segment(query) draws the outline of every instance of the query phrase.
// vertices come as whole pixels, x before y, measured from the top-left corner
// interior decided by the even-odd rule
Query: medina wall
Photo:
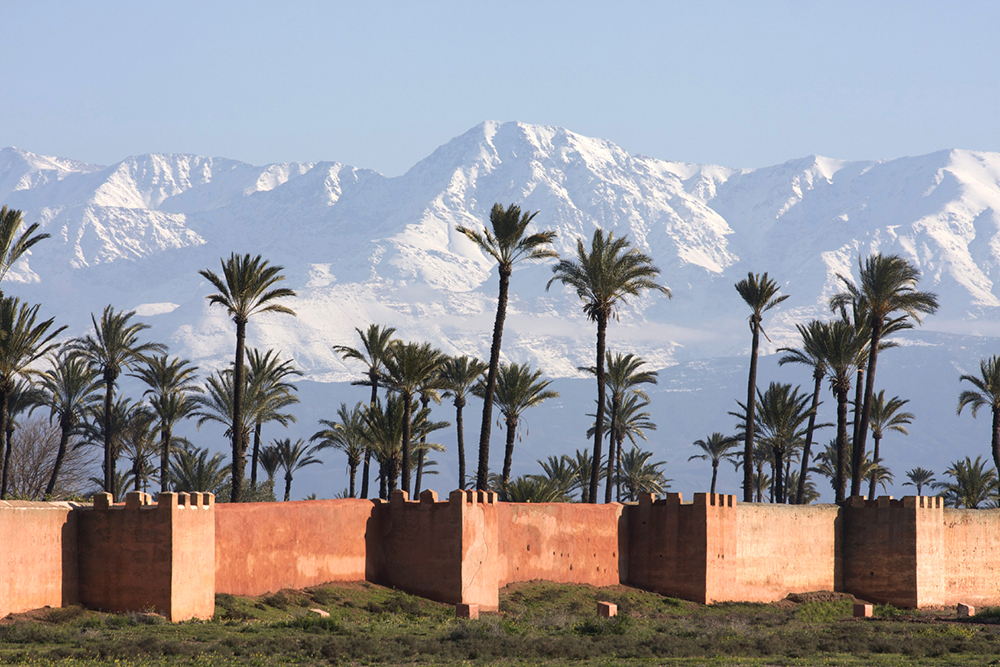
[[[379,537],[377,506],[368,500],[347,499],[341,500],[295,501],[284,503],[226,503],[217,505],[215,511],[215,592],[241,595],[258,595],[287,588],[301,588],[334,581],[378,580],[381,566],[377,544]]]
[[[736,545],[735,562],[726,565],[732,571],[723,573],[726,581],[717,594],[721,599],[760,602],[770,602],[782,599],[789,593],[825,590],[840,590],[838,537],[840,528],[838,505],[820,505],[798,506],[771,504],[736,504]]]
[[[0,619],[11,613],[48,606],[58,607],[79,603],[77,560],[78,530],[78,514],[74,503],[50,502],[0,501],[0,597]]]
[[[961,602],[974,605],[1000,605],[1000,509],[972,510],[944,509],[942,513],[942,549],[937,565],[942,573],[942,594],[939,604],[953,605]]]
[[[585,505],[561,503],[499,503],[498,508],[498,545],[503,545],[500,555],[499,585],[539,579],[563,583],[577,583],[605,586],[617,585],[626,578],[628,544],[623,505],[616,503],[600,505]]]

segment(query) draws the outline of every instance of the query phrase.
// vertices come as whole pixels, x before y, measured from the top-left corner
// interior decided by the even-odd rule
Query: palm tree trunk
[[[104,455],[105,491],[114,494],[115,470],[115,460],[112,441],[112,409],[115,377],[112,372],[106,371],[104,376],[106,387],[104,402]]]
[[[773,448],[773,456],[775,461],[774,466],[773,497],[772,502],[776,502],[780,504],[784,502],[783,479],[783,466],[784,466],[782,454],[777,448]]]
[[[860,480],[855,485],[855,480],[860,478],[860,463],[864,458],[864,444],[860,436],[861,416],[863,409],[864,369],[859,367],[855,387],[855,394],[852,445],[852,467],[850,472],[852,481],[852,490],[851,495],[860,495]]]
[[[848,389],[837,389],[837,422],[838,426],[837,441],[837,455],[835,483],[835,502],[842,503],[845,498],[847,468],[846,464],[847,444],[847,419]]]
[[[349,494],[351,498],[356,498],[355,491],[355,480],[357,472],[358,465],[354,464],[349,466]]]
[[[594,454],[590,484],[589,498],[591,503],[596,504],[599,484],[599,475],[601,467],[601,448],[603,436],[604,407],[605,399],[605,359],[607,315],[603,313],[598,313],[597,348],[596,370],[598,389],[598,400],[594,439]]]
[[[464,436],[463,415],[464,399],[456,396],[454,403],[456,410],[457,442],[458,453],[459,475],[458,479],[459,483],[459,489],[465,489],[465,476],[466,472],[465,463],[465,451]]]
[[[412,396],[407,393],[403,393],[404,405],[404,416],[402,450],[402,473],[401,488],[409,494],[410,490],[410,454],[411,423],[412,401]]]
[[[854,487],[852,483],[852,494],[857,495],[860,490],[860,468],[865,448],[865,443],[869,427],[871,406],[873,396],[875,375],[877,362],[878,351],[883,325],[882,317],[874,317],[871,326],[871,340],[868,361],[867,376],[865,386],[864,404],[858,436],[859,443],[855,445],[854,452],[860,451],[863,455],[854,461],[854,468],[857,472],[855,476],[858,490],[854,491]]]
[[[245,438],[242,426],[243,422],[244,366],[245,331],[246,323],[240,320],[236,320],[236,348],[234,365],[233,388],[233,404],[232,443],[233,452],[231,490],[231,502],[241,502],[243,493],[243,479],[246,461],[245,456]]]
[[[624,438],[623,436],[617,438],[616,465],[616,498],[617,502],[621,502],[621,471],[622,449]]]
[[[414,489],[414,498],[418,497],[422,489],[422,477],[424,462],[424,450],[420,450],[417,455],[417,468]]]
[[[160,493],[168,492],[168,471],[170,448],[170,443],[172,436],[170,428],[163,428],[161,432],[160,476]]]
[[[133,491],[141,491],[141,478],[142,458],[138,449],[136,452],[136,457],[133,462],[132,470],[133,478]]]
[[[61,420],[60,427],[61,427],[59,447],[51,476],[45,491],[45,495],[47,498],[53,495],[57,480],[60,471],[64,460],[72,426]]]
[[[290,473],[286,473],[285,478],[285,482],[284,501],[290,501],[290,493],[292,481],[292,476]]]
[[[609,451],[606,488],[605,497],[605,503],[612,503],[612,490],[614,479],[615,462],[616,456],[615,435],[617,431],[617,419],[619,407],[619,400],[613,398],[612,403],[612,410],[610,424],[611,437],[609,439]]]
[[[255,426],[251,465],[251,489],[255,490],[257,486],[257,473],[261,438],[262,422],[257,422]]]
[[[752,329],[752,343],[747,395],[744,452],[744,502],[753,502],[753,484],[752,475],[754,440],[755,396],[760,322],[759,316],[755,314],[751,317]]]
[[[869,492],[868,496],[870,500],[875,499],[878,467],[880,464],[879,448],[880,444],[880,437],[874,434],[873,435],[873,465],[869,488]]]
[[[512,458],[518,421],[517,417],[511,417],[506,419],[507,428],[506,433],[505,452],[502,473],[503,494],[507,497],[507,490],[509,486],[512,463]]]
[[[779,475],[775,470],[776,467],[774,459],[775,454],[772,450],[772,459],[770,463],[771,473],[771,482],[769,490],[769,502],[773,504],[775,501],[775,496],[776,480]]]
[[[488,485],[489,450],[493,402],[498,371],[502,337],[508,296],[510,269],[500,265],[499,270],[500,281],[497,308],[489,366],[484,396],[484,404],[479,446],[479,457],[477,475],[477,490],[486,490]]]
[[[710,490],[710,494],[715,494],[716,488],[717,477],[718,469],[718,461],[712,460],[712,477]]]
[[[370,465],[372,451],[370,447],[366,445],[362,474],[361,487],[361,499],[368,499],[369,489]],[[369,375],[372,386],[370,405],[371,409],[374,410],[377,402],[377,392],[378,388],[377,375],[373,368]],[[382,497],[385,497],[383,492]]]
[[[801,468],[797,488],[795,502],[797,504],[804,504],[805,494],[805,486],[807,478],[811,449],[812,440],[814,431],[822,382],[824,375],[818,368],[814,373],[814,390],[812,402],[811,414],[808,423],[806,437],[803,449]]]
[[[7,500],[7,495],[11,453],[11,442],[8,437],[2,445],[4,453],[2,475],[0,475],[0,500]],[[6,385],[0,391],[0,434],[5,434],[9,415],[8,411],[10,390]]]
[[[380,462],[379,471],[379,497],[382,499],[388,499],[387,479],[387,467],[384,463]]]
[[[1000,410],[996,407],[992,407],[992,433],[991,448],[995,466],[998,471],[1000,471]]]

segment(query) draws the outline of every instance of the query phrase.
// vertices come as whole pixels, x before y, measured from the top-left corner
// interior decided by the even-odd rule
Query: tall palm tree
[[[528,364],[505,363],[501,365],[497,380],[495,400],[505,421],[506,427],[505,453],[501,480],[503,489],[509,484],[512,461],[512,456],[522,414],[527,409],[538,405],[548,399],[558,397],[558,392],[548,389],[552,380],[541,380],[542,371],[533,371]],[[486,390],[485,383],[481,382],[472,389],[475,395],[482,397]]]
[[[562,260],[553,267],[554,277],[547,283],[546,290],[557,280],[574,289],[584,304],[583,309],[588,318],[597,323],[596,373],[598,389],[596,425],[594,436],[594,469],[591,473],[590,503],[597,503],[598,480],[604,425],[606,332],[609,319],[617,315],[619,304],[626,303],[627,297],[638,297],[643,291],[657,291],[670,297],[670,290],[654,281],[661,271],[652,262],[651,258],[632,246],[626,238],[615,238],[614,233],[595,229],[589,253],[582,239],[577,240],[577,256],[575,260]]]
[[[445,390],[444,397],[452,398],[456,413],[457,441],[459,469],[459,489],[465,489],[466,469],[463,418],[463,409],[466,404],[466,399],[473,386],[487,369],[488,365],[475,357],[462,356],[449,358],[441,367],[440,376]]]
[[[610,421],[610,430],[615,433],[619,414],[625,396],[631,392],[648,402],[649,398],[639,386],[643,384],[657,384],[657,371],[640,370],[646,363],[642,358],[632,354],[615,353],[613,356],[609,350],[606,354],[606,369],[605,376],[606,388],[609,393]],[[620,463],[622,450],[617,438],[612,438],[612,442],[618,445],[609,451],[605,502],[609,503],[612,499],[611,491],[616,462]],[[598,370],[594,366],[578,368],[595,376]]]
[[[224,306],[236,327],[236,345],[234,371],[233,424],[243,423],[242,413],[244,384],[244,352],[247,324],[251,316],[265,312],[281,313],[295,316],[295,311],[276,301],[284,298],[295,297],[295,291],[275,285],[286,278],[281,273],[284,267],[271,265],[259,255],[252,258],[249,254],[239,255],[233,252],[228,260],[222,260],[222,277],[207,269],[199,271],[200,275],[209,281],[218,292],[206,297],[210,304]],[[232,432],[232,502],[240,502],[242,494],[248,442],[245,435],[238,430]]]
[[[265,353],[253,348],[247,350],[248,371],[247,376],[248,387],[253,388],[259,404],[254,425],[253,448],[251,462],[251,488],[257,488],[257,470],[261,441],[262,424],[275,421],[284,426],[297,421],[295,416],[281,411],[300,402],[293,392],[297,392],[297,387],[284,379],[290,377],[301,377],[303,373],[294,367],[292,360],[281,361],[277,350],[269,350]]]
[[[693,445],[698,447],[705,453],[689,457],[689,461],[696,459],[709,460],[712,466],[712,476],[710,493],[714,494],[716,490],[717,475],[719,463],[723,460],[731,456],[733,448],[739,445],[739,439],[734,436],[726,436],[718,432],[714,432],[708,438],[696,440]]]
[[[653,452],[643,451],[635,446],[623,454],[622,469],[622,479],[626,494],[626,501],[636,501],[640,493],[646,493],[663,494],[669,487],[670,479],[666,479],[661,468],[666,462],[649,463]]]
[[[53,340],[65,327],[53,328],[54,319],[42,320],[38,318],[39,305],[30,306],[15,297],[2,297],[0,301],[0,437],[6,433],[9,399],[18,377],[26,377],[35,373],[31,368],[33,363],[57,347]],[[4,463],[2,477],[0,484],[0,498],[5,499],[7,490],[7,461],[9,457],[9,450],[4,455]]]
[[[87,360],[91,367],[100,371],[105,390],[103,417],[106,421],[104,425],[104,470],[106,491],[113,492],[113,482],[115,478],[115,460],[112,443],[114,435],[111,422],[114,399],[115,383],[123,370],[131,370],[145,361],[148,355],[166,352],[166,346],[159,343],[139,343],[139,334],[150,326],[143,323],[130,321],[135,311],[116,312],[110,304],[104,309],[100,323],[92,313],[93,334],[72,341],[69,348],[73,353]]]
[[[746,422],[744,428],[744,502],[750,502],[752,494],[750,487],[752,483],[751,467],[754,448],[754,439],[757,360],[763,313],[775,307],[788,298],[790,295],[778,295],[780,287],[776,282],[769,278],[767,273],[755,274],[750,272],[747,278],[736,283],[735,287],[740,296],[753,312],[748,319],[752,335],[751,353],[746,404]]]
[[[33,246],[40,241],[50,237],[49,233],[35,234],[39,227],[39,223],[32,223],[20,236],[16,235],[23,223],[22,211],[9,208],[5,205],[0,208],[0,282],[4,279],[10,268]],[[0,290],[0,299],[3,295],[2,290]]]
[[[149,388],[142,394],[149,399],[151,409],[155,415],[160,433],[160,492],[167,492],[169,482],[169,463],[173,439],[173,429],[184,419],[192,415],[197,409],[199,405],[194,395],[203,392],[196,382],[196,373],[198,369],[188,360],[163,354],[150,356],[143,365],[132,375],[140,380]]]
[[[935,313],[938,307],[937,297],[934,293],[917,291],[916,287],[920,277],[920,271],[900,256],[875,253],[862,261],[859,256],[859,281],[857,285],[848,277],[838,274],[846,291],[832,298],[831,306],[852,302],[863,303],[868,316],[870,339],[864,399],[858,430],[859,442],[855,444],[855,451],[864,452],[869,426],[878,354],[882,348],[880,344],[889,322],[900,317],[909,318],[918,323],[922,315]],[[856,477],[852,485],[852,494],[859,493],[860,480]]]
[[[50,417],[57,417],[60,429],[60,442],[50,479],[46,488],[45,495],[50,497],[54,493],[70,439],[75,433],[81,418],[99,398],[100,383],[99,373],[82,358],[69,356],[64,350],[52,359],[52,369],[41,374],[39,381],[39,387],[44,396],[41,406],[50,408]]]
[[[881,465],[881,459],[879,451],[881,439],[887,431],[893,431],[908,435],[906,425],[910,424],[915,417],[912,413],[901,410],[909,400],[895,396],[887,400],[883,389],[874,396],[871,408],[870,424],[873,440],[873,453],[872,460],[877,465]],[[876,481],[873,475],[870,480],[869,498],[874,498]]]
[[[982,359],[980,363],[980,376],[962,374],[960,381],[968,381],[975,389],[963,390],[959,397],[957,412],[959,416],[965,406],[970,406],[972,415],[975,419],[979,409],[984,406],[989,406],[992,413],[991,440],[991,451],[995,467],[1000,471],[1000,357],[995,355],[987,359]]]
[[[377,401],[375,407],[367,406],[364,415],[366,429],[363,434],[368,447],[376,457],[380,464],[380,488],[379,497],[386,498],[395,489],[402,463],[402,446],[404,429],[408,427],[404,422],[404,408],[402,396],[390,395],[383,404]]]
[[[337,420],[330,420],[322,419],[318,422],[325,427],[318,431],[310,438],[310,442],[320,441],[315,449],[320,450],[330,448],[340,450],[346,454],[349,474],[349,497],[353,498],[357,497],[355,491],[355,480],[358,467],[361,463],[363,457],[368,450],[365,437],[364,405],[360,403],[349,409],[345,403],[341,403],[337,413]]]
[[[496,316],[494,326],[489,364],[485,386],[483,416],[480,436],[477,484],[478,490],[486,490],[488,485],[489,444],[491,429],[493,401],[500,361],[500,351],[508,298],[509,282],[515,263],[525,260],[537,260],[559,257],[550,247],[557,233],[549,230],[526,235],[527,228],[538,213],[522,212],[519,206],[512,204],[505,209],[498,203],[492,207],[490,215],[490,228],[480,230],[458,225],[457,231],[467,237],[483,252],[497,261],[499,276],[499,290]]]
[[[922,488],[925,486],[931,486],[935,483],[934,472],[920,467],[916,467],[906,472],[906,475],[909,481],[903,483],[903,486],[915,486],[917,491],[918,496],[922,495]]]
[[[385,369],[380,379],[389,391],[399,395],[403,403],[403,424],[401,485],[404,491],[410,492],[411,451],[411,424],[413,399],[421,392],[434,392],[442,386],[438,373],[446,358],[443,354],[428,343],[403,343],[399,342],[390,346],[389,353],[384,361]]]
[[[303,439],[298,439],[293,443],[290,438],[274,440],[274,446],[278,454],[280,465],[285,470],[285,480],[284,501],[289,501],[294,472],[312,464],[321,464],[322,461],[314,457],[317,447],[309,447]]]
[[[935,488],[942,489],[942,494],[946,506],[961,507],[968,509],[978,509],[980,505],[997,494],[999,487],[996,470],[992,468],[986,469],[987,462],[982,460],[982,456],[978,456],[974,462],[969,457],[953,462],[946,472],[953,479],[949,482],[934,483]]]
[[[361,349],[338,345],[333,346],[333,350],[345,359],[354,359],[362,362],[366,367],[367,381],[351,383],[371,387],[371,396],[369,407],[375,408],[378,392],[380,374],[391,343],[395,340],[393,336],[396,331],[393,327],[371,324],[366,331],[355,328],[362,342]],[[369,493],[369,474],[371,454],[370,450],[365,451],[361,487],[361,498],[367,498]]]
[[[806,365],[812,369],[814,384],[811,406],[811,411],[801,458],[801,469],[798,475],[795,496],[795,504],[805,504],[806,486],[808,482],[808,468],[811,457],[811,451],[822,383],[827,371],[824,361],[816,348],[814,337],[817,327],[823,326],[819,320],[814,320],[804,326],[798,323],[796,327],[802,340],[802,347],[797,349],[784,347],[777,351],[786,353],[779,359],[779,366],[789,363],[796,363]]]
[[[857,329],[848,321],[842,319],[817,326],[813,334],[815,345],[815,350],[826,366],[831,388],[837,400],[836,475],[834,485],[836,502],[840,503],[845,499],[848,457],[854,458],[853,453],[848,453],[847,413],[848,397],[851,385],[851,375],[868,342],[858,335]]]

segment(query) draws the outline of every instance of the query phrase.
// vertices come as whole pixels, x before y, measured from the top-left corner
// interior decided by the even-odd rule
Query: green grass
[[[701,665],[983,665],[1000,660],[1000,610],[985,611],[982,620],[957,621],[953,612],[913,612],[880,605],[872,619],[852,619],[850,601],[700,605],[624,587],[599,588],[541,583],[515,585],[502,592],[500,611],[471,621],[455,619],[453,607],[375,585],[362,583],[281,592],[253,599],[219,594],[213,621],[170,624],[150,614],[107,615],[78,608],[40,610],[0,624],[0,662],[35,666],[130,665],[282,665],[459,664]],[[603,599],[618,604],[619,615],[612,619],[598,619],[595,604]],[[330,613],[324,617],[309,611],[315,607]]]

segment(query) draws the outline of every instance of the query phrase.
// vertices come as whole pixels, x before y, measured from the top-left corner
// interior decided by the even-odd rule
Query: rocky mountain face
[[[841,288],[838,275],[856,274],[858,257],[876,251],[903,255],[923,272],[922,288],[938,293],[942,306],[884,367],[888,392],[905,396],[915,383],[937,389],[907,445],[940,451],[924,434],[953,418],[960,372],[974,372],[979,354],[994,346],[1000,320],[1000,154],[955,150],[885,161],[849,162],[814,156],[755,170],[686,164],[629,154],[611,142],[552,127],[487,121],[447,143],[398,178],[333,162],[254,166],[231,160],[184,155],[141,155],[105,167],[8,148],[0,150],[0,199],[52,235],[10,273],[6,291],[38,303],[78,335],[91,325],[89,315],[107,305],[136,310],[157,338],[205,368],[220,368],[232,355],[231,323],[203,298],[213,290],[198,274],[232,252],[258,254],[284,267],[298,317],[261,316],[248,327],[249,345],[279,348],[305,372],[309,386],[347,382],[358,374],[329,347],[355,342],[354,328],[375,322],[392,325],[407,339],[432,341],[447,353],[488,356],[497,278],[491,263],[454,227],[482,225],[496,201],[538,211],[537,226],[558,231],[556,249],[566,257],[598,227],[625,236],[653,257],[674,297],[645,296],[624,305],[609,331],[609,349],[637,352],[664,373],[657,448],[681,471],[672,475],[684,488],[701,487],[700,470],[685,462],[693,439],[733,428],[726,414],[741,390],[722,390],[721,374],[738,378],[749,343],[745,309],[732,285],[749,272],[768,272],[791,298],[765,322],[768,351],[796,343],[795,323],[828,316],[827,299]],[[556,284],[546,291],[551,266],[522,264],[513,274],[504,352],[507,359],[531,362],[569,387],[584,382],[576,367],[592,363],[594,332],[575,295]],[[556,433],[585,430],[589,402],[540,409],[531,427]],[[585,446],[582,434],[519,455],[520,472],[533,472],[535,458]],[[938,349],[934,378],[923,375],[915,349]],[[678,416],[670,398],[692,392],[707,398]],[[966,418],[947,430],[980,439],[983,425]],[[775,366],[773,380],[809,382]],[[900,459],[895,468],[898,485],[907,466],[931,464]],[[976,442],[953,451],[989,452]],[[360,400],[346,389],[343,400]],[[308,436],[314,421],[300,427]]]

